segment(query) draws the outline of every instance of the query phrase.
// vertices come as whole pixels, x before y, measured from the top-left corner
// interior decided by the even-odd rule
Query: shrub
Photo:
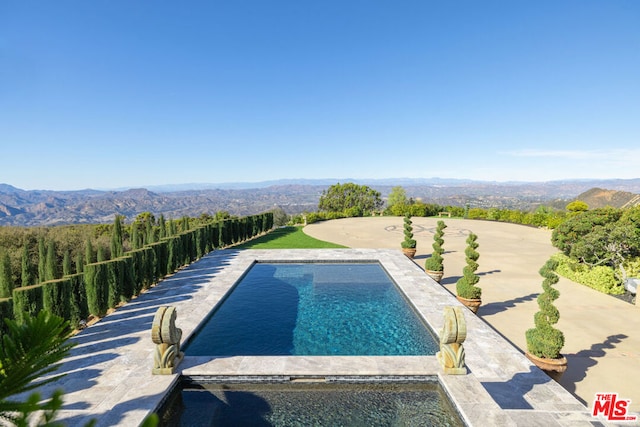
[[[538,305],[540,309],[534,316],[535,327],[525,332],[528,352],[538,357],[554,359],[559,357],[561,349],[564,345],[564,336],[562,332],[552,326],[558,322],[559,318],[559,312],[552,302],[559,297],[559,291],[552,286],[558,282],[558,277],[554,270],[558,265],[557,261],[552,258],[547,261],[539,271],[540,275],[544,278],[542,285],[544,291],[537,298]]]
[[[577,283],[587,286],[607,294],[624,294],[624,288],[616,277],[614,269],[607,266],[600,266],[590,267],[570,258],[563,254],[557,254],[552,257],[557,263],[556,272],[562,276]]]
[[[434,242],[432,245],[433,251],[431,257],[425,261],[425,269],[433,271],[443,271],[443,259],[442,255],[444,252],[442,246],[444,243],[443,237],[444,233],[444,229],[447,227],[444,221],[439,220],[437,223],[436,231],[434,235]]]
[[[467,299],[477,299],[481,297],[482,289],[476,286],[479,281],[479,276],[475,274],[475,272],[479,266],[477,262],[480,254],[475,250],[478,248],[477,237],[478,236],[471,232],[466,240],[467,246],[465,250],[466,260],[467,265],[463,269],[463,276],[456,282],[456,291],[458,296]]]
[[[0,417],[3,425],[25,426],[30,425],[43,425],[52,426],[61,424],[53,422],[56,411],[62,407],[61,390],[54,391],[50,399],[42,399],[40,393],[36,390],[59,379],[63,375],[52,375],[60,366],[59,362],[68,354],[73,345],[67,341],[68,335],[68,322],[43,310],[34,317],[26,317],[20,322],[9,320],[6,324],[7,329],[0,347],[0,364],[2,368],[0,378]],[[27,397],[25,392],[32,392]],[[37,417],[31,416],[38,413]]]
[[[623,266],[625,269],[629,277],[640,277],[640,257],[634,257],[636,258],[629,259],[624,262]]]
[[[486,219],[487,217],[487,213],[488,212],[483,209],[477,208],[472,208],[468,210],[467,217],[470,219]]]
[[[346,217],[362,217],[363,215],[363,211],[361,207],[357,206],[353,206],[346,209],[345,209],[344,213]]]
[[[409,212],[412,216],[423,217],[427,216],[427,207],[425,204],[421,203],[415,203],[410,205],[409,206]]]
[[[551,240],[553,245],[567,255],[571,255],[571,251],[573,246],[581,241],[583,237],[592,232],[596,226],[603,226],[607,224],[616,222],[622,216],[622,211],[618,209],[609,207],[578,213],[562,223],[553,231]]]
[[[417,242],[413,238],[413,230],[411,218],[411,215],[407,213],[404,217],[404,239],[401,244],[401,248],[407,249],[416,248]]]

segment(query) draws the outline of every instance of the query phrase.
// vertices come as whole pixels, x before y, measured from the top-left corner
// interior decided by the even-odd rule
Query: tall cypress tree
[[[141,247],[140,244],[140,238],[138,224],[137,222],[133,222],[131,226],[131,239],[130,237],[131,245],[132,249],[138,249]]]
[[[21,282],[21,286],[25,287],[35,284],[32,266],[30,261],[29,254],[29,249],[27,244],[23,245],[22,261]]]
[[[145,222],[145,228],[146,244],[156,243],[155,242],[155,233],[153,227],[153,225],[150,219],[151,218],[147,218]]]
[[[106,256],[103,248],[100,244],[97,249],[97,254],[96,259],[97,257],[97,262],[101,262],[106,261]]]
[[[177,234],[177,228],[175,222],[175,221],[170,219],[168,222],[168,236],[172,236],[176,234]]]
[[[163,214],[161,214],[159,218],[159,235],[160,239],[161,239],[167,236],[167,233],[166,222]]]
[[[114,221],[114,226],[112,231],[111,242],[111,258],[114,259],[119,257],[123,255],[123,235],[122,228],[121,219],[120,215],[116,215]]]
[[[11,271],[11,264],[8,252],[4,251],[0,251],[0,298],[7,298],[11,296],[13,288],[13,283]]]
[[[75,262],[76,273],[82,273],[84,270],[84,261],[83,256],[81,252],[76,253]]]
[[[45,268],[45,275],[44,277],[45,281],[54,280],[58,278],[58,268],[56,256],[55,243],[53,240],[50,240],[47,246]]]
[[[64,254],[62,268],[63,266],[63,276],[66,276],[72,274],[72,265],[70,251],[66,250]]]
[[[46,258],[46,248],[44,238],[40,237],[38,240],[38,282],[44,282],[46,273],[45,274]]]
[[[96,259],[93,247],[91,240],[88,237],[85,243],[85,255],[84,260],[85,258],[85,263],[88,264],[95,262]]]

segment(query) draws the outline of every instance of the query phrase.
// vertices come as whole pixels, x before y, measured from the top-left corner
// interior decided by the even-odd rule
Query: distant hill
[[[609,206],[617,208],[626,208],[640,205],[640,194],[631,193],[631,192],[604,189],[599,188],[593,188],[578,195],[575,199],[585,202],[589,207],[589,209],[594,209]]]
[[[279,207],[289,214],[316,211],[321,193],[332,184],[351,182],[372,187],[386,197],[394,186],[402,186],[409,197],[428,203],[443,205],[489,208],[493,207],[524,210],[531,210],[542,204],[562,208],[570,201],[579,198],[594,208],[596,204],[580,197],[594,187],[611,189],[623,193],[640,193],[640,179],[630,180],[594,180],[554,181],[538,183],[524,182],[508,182],[504,183],[466,180],[398,178],[375,180],[328,179],[320,180],[281,180],[258,183],[194,184],[103,191],[90,189],[75,191],[23,190],[7,184],[0,184],[0,226],[33,226],[112,222],[116,214],[124,216],[130,222],[142,211],[175,219],[185,216],[196,217],[204,213],[212,215],[221,210],[240,216],[263,212]]]

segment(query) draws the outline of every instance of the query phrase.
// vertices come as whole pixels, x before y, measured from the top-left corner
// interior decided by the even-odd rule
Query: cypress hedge
[[[229,220],[225,220],[218,223],[220,232],[219,237],[219,247],[224,247],[229,245],[232,243],[231,238],[231,226]]]
[[[182,233],[178,236],[180,240],[181,256],[178,268],[183,265],[187,265],[195,259],[195,251],[193,237],[193,232],[188,231]]]
[[[136,295],[140,293],[143,289],[146,289],[155,282],[155,278],[154,253],[152,248],[148,247],[128,252],[127,256],[131,257],[131,266],[133,278],[133,294]]]
[[[70,288],[71,284],[70,280],[65,278],[61,279],[47,281],[42,283],[43,309],[66,320],[70,320],[71,303],[71,290]]]
[[[69,298],[70,303],[69,310],[69,320],[72,326],[76,327],[89,316],[89,311],[87,303],[87,293],[85,285],[85,277],[83,273],[66,276],[65,278],[69,283]]]
[[[13,318],[21,324],[25,315],[34,316],[43,309],[70,321],[75,327],[90,314],[101,317],[121,302],[129,299],[184,265],[194,261],[212,250],[248,239],[273,228],[273,212],[248,217],[227,219],[223,221],[217,221],[165,238],[160,241],[129,252],[124,256],[108,261],[89,263],[84,266],[84,272],[66,276],[62,279],[49,281],[36,285],[13,289],[12,298],[0,299],[0,318]],[[4,326],[0,324],[0,333]]]
[[[179,237],[172,236],[164,239],[163,241],[166,245],[167,250],[166,263],[166,267],[165,269],[166,273],[174,273],[178,266],[178,260],[180,257],[180,250],[181,244]]]
[[[129,301],[133,296],[139,294],[136,290],[136,276],[133,267],[133,258],[127,254],[115,260],[117,263],[117,268],[121,273],[122,278],[121,287],[121,301]]]
[[[108,308],[113,308],[118,305],[122,291],[123,271],[118,268],[118,264],[116,260],[110,261],[105,261],[106,268],[107,270],[108,296],[107,300]]]
[[[153,251],[155,259],[154,266],[154,272],[155,278],[154,282],[159,281],[163,277],[167,275],[168,255],[168,247],[167,243],[166,238],[159,242],[148,245]]]
[[[20,324],[24,323],[25,316],[34,317],[43,309],[43,288],[40,284],[31,286],[15,288],[13,291],[13,309],[14,319]]]
[[[222,246],[221,233],[222,235],[221,222],[217,221],[211,224],[212,251],[213,250],[217,249]]]
[[[198,259],[204,255],[206,247],[206,243],[204,238],[205,234],[205,227],[199,227],[194,231],[195,243],[194,241],[195,247],[195,258]]]
[[[108,267],[106,262],[99,262],[85,265],[85,270],[84,270],[86,289],[87,303],[90,314],[99,317],[103,317],[106,313],[109,307],[108,303],[109,297]]]
[[[115,308],[119,303],[128,301],[133,296],[134,288],[134,279],[132,258],[128,256],[104,262],[107,266],[108,294],[108,308]]]

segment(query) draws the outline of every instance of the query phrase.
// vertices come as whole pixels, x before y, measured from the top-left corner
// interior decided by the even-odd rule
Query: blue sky
[[[249,182],[286,178],[457,178],[504,181],[543,181],[563,179],[640,177],[640,2],[635,0],[437,1],[211,1],[61,0],[57,1],[1,0],[0,11],[0,181],[25,189],[71,190],[190,183]]]

